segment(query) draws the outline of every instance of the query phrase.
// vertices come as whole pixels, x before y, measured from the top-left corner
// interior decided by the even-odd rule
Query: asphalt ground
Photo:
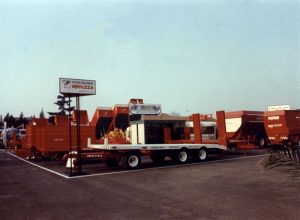
[[[264,170],[256,165],[262,158],[263,151],[244,154],[224,155],[215,158],[211,157],[210,161],[177,166],[169,162],[164,166],[155,166],[145,160],[141,169],[134,171],[126,171],[119,169],[105,169],[103,164],[96,163],[84,164],[83,169],[87,175],[69,178],[62,162],[55,162],[33,161],[38,166],[27,163],[11,155],[5,150],[0,150],[0,219],[89,219],[300,219],[300,176],[299,171],[293,163],[284,164],[269,170]],[[49,172],[49,169],[54,167],[55,172]],[[42,170],[39,166],[47,167]]]

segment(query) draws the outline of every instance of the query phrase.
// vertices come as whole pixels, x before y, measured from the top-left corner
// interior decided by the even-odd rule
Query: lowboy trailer
[[[113,143],[110,143],[110,137],[105,137],[102,145],[100,144],[91,143],[91,139],[88,139],[87,147],[98,151],[97,155],[99,156],[108,167],[118,166],[119,162],[124,169],[137,169],[140,165],[142,156],[150,156],[153,162],[160,163],[164,161],[166,157],[170,157],[174,161],[181,164],[189,162],[191,158],[201,161],[206,160],[209,153],[214,152],[226,151],[227,149],[228,139],[226,134],[225,117],[225,112],[222,111],[217,112],[218,135],[218,139],[212,140],[202,140],[200,121],[200,114],[193,114],[191,118],[193,122],[193,133],[194,131],[193,139],[188,139],[176,140],[176,143],[166,144],[155,144],[139,143],[131,144],[127,140],[126,144],[118,144],[118,139],[123,143],[122,139],[127,138],[122,134],[122,130],[115,130]],[[70,153],[68,158],[67,167],[70,167],[71,163],[76,165],[76,153]],[[141,136],[143,132],[139,126],[135,126],[136,129],[131,130],[132,136],[137,137]]]

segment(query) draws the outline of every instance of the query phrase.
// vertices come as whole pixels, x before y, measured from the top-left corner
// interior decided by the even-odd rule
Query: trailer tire
[[[189,153],[187,149],[181,149],[175,153],[171,156],[172,160],[176,162],[177,163],[183,164],[188,162],[189,160]]]
[[[265,138],[261,137],[262,138],[259,138],[257,142],[259,147],[261,148],[265,147],[266,143],[266,142]]]
[[[128,153],[122,156],[122,167],[126,169],[136,169],[140,166],[141,162],[141,158],[139,154],[140,153],[132,152],[130,153]]]
[[[155,151],[156,152],[152,152],[150,155],[151,160],[155,163],[162,163],[165,159],[166,155],[165,152]]]
[[[206,148],[201,148],[198,153],[198,157],[199,161],[205,161],[207,158],[207,152]]]

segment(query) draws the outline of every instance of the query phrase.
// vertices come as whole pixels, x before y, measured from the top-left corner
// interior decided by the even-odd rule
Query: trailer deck
[[[109,150],[109,151],[116,150],[164,150],[179,149],[177,150],[184,148],[193,150],[194,149],[199,149],[203,147],[207,148],[208,149],[212,149],[227,150],[227,147],[222,145],[216,144],[210,144],[206,143],[198,144],[142,144],[138,145],[126,144],[119,144],[121,145],[113,144],[106,144],[108,145],[102,144],[92,144],[89,142],[87,147],[90,148],[94,149]]]

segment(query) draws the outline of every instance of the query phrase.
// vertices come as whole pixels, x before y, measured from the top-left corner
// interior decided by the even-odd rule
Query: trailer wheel
[[[198,153],[198,157],[200,161],[205,161],[207,158],[207,152],[205,148],[201,148]]]
[[[258,139],[258,145],[261,149],[262,148],[265,146],[266,142],[266,140],[262,137]]]
[[[152,152],[150,155],[151,160],[155,163],[162,163],[164,161],[166,156],[164,152],[156,151],[158,152]]]
[[[171,156],[172,160],[176,161],[175,162],[183,164],[188,162],[189,160],[189,154],[187,150],[185,149],[181,149]]]
[[[141,162],[141,159],[139,154],[134,152],[130,153],[128,153],[124,155],[123,154],[122,161],[122,167],[126,169],[136,169],[140,166]]]

